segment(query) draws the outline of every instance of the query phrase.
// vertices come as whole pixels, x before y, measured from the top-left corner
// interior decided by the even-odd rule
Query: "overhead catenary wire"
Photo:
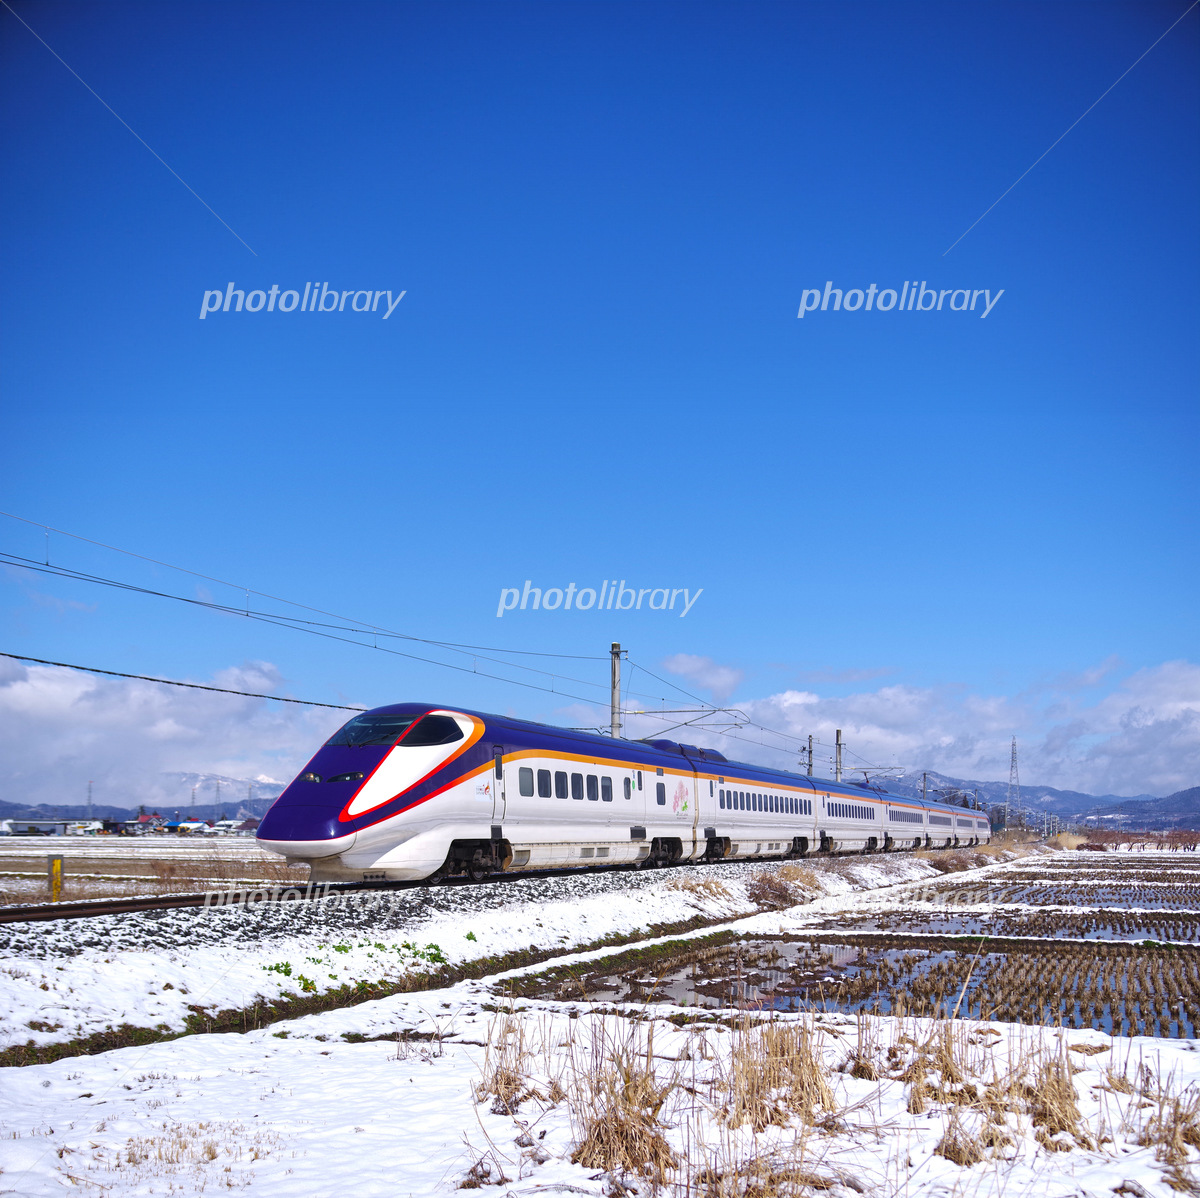
[[[943,258],[953,249],[1027,176],[1090,113],[1198,4],[1200,0],[1193,0],[1190,5],[1058,138],[943,252]]]
[[[356,706],[334,704],[245,691],[124,672],[49,660],[0,651],[0,657],[47,666],[64,668],[89,673],[151,682],[161,684],[246,697],[258,698],[309,706],[361,712],[369,709]]]
[[[51,533],[233,589],[246,597],[238,606],[169,593],[49,563],[48,543],[45,563],[0,550],[0,561],[28,570],[162,598],[270,624],[436,666],[595,705],[597,698],[572,693],[552,683],[561,682],[605,691],[605,684],[564,675],[491,656],[496,653],[561,659],[603,661],[608,656],[560,654],[526,650],[508,650],[419,637],[334,613],[66,531],[1,510],[0,515],[44,531],[48,540]],[[696,724],[699,719],[725,715],[732,717],[734,728],[752,727],[768,735],[801,745],[804,738],[774,729],[753,720],[740,710],[714,706],[680,685],[630,660],[630,669],[623,690],[626,697],[667,703],[665,696],[633,691],[629,686],[635,669],[697,704],[696,718],[673,725],[663,731]],[[471,668],[377,644],[379,636],[422,644],[472,657]],[[344,622],[333,624],[249,608],[250,595]],[[550,687],[477,669],[479,657],[494,664],[539,675],[552,681]],[[790,747],[751,741],[725,728],[710,725],[706,731],[785,754],[796,751]],[[680,709],[663,709],[663,714],[687,714]],[[654,718],[655,712],[648,710],[635,713]],[[371,643],[353,638],[370,635]],[[339,637],[338,631],[353,634]]]
[[[213,576],[89,538],[11,513],[0,511],[0,516],[43,530],[47,534],[52,533],[74,540],[226,587],[248,596],[252,595],[359,626],[376,633],[467,652],[474,651],[592,661],[608,660],[607,655],[586,655],[551,653],[539,651],[500,648],[436,640],[398,632],[381,626],[308,605]],[[48,547],[45,565],[50,566]]]
[[[428,664],[588,703],[597,702],[595,696],[584,696],[555,685],[546,686],[480,670],[474,660],[471,668],[378,644],[377,637],[391,637],[464,652],[456,646],[361,624],[356,627],[329,624],[228,604],[178,595],[64,567],[44,564],[0,550],[0,560],[23,569],[76,581],[82,581],[155,597],[171,599],[189,605],[287,628]],[[475,659],[481,658],[509,668],[535,673],[545,678],[578,686],[606,689],[601,683],[559,674],[477,653],[465,653]],[[663,696],[640,694],[639,698],[663,701]],[[371,643],[353,638],[357,636],[372,636]],[[337,636],[336,632],[349,632],[352,636]],[[251,594],[262,594],[247,588]]]
[[[66,61],[18,14],[6,0],[0,0],[2,5],[91,93],[216,219],[247,249],[257,258],[257,253],[191,186],[150,145]]]

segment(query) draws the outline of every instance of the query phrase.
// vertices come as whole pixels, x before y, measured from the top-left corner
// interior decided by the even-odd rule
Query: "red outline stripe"
[[[385,805],[394,801],[426,781],[435,774],[449,766],[482,738],[486,729],[484,723],[476,717],[463,713],[439,709],[435,709],[425,713],[411,724],[397,740],[393,748],[399,745],[409,731],[429,715],[444,715],[460,719],[469,719],[473,725],[473,731],[456,751],[399,792],[355,814],[349,814],[349,809],[370,779],[366,779],[344,806],[338,818],[340,824],[359,819]],[[391,753],[390,749],[373,772],[372,777]],[[433,794],[439,793],[455,783],[451,782]],[[424,798],[432,798],[432,793]]]

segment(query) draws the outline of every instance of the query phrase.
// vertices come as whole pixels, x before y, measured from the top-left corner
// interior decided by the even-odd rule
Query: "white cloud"
[[[127,679],[108,678],[56,667],[24,666],[0,658],[0,799],[19,804],[78,805],[86,802],[87,782],[94,780],[94,802],[119,806],[178,803],[188,796],[172,793],[162,774],[176,771],[217,774],[236,778],[293,777],[319,744],[352,713],[239,697]],[[277,669],[268,663],[251,662],[198,681],[209,685],[267,693],[284,689]]]
[[[817,737],[817,772],[827,772],[836,728],[843,729],[849,769],[862,760],[985,781],[1007,779],[1010,736],[1018,736],[1022,782],[1102,794],[1167,793],[1200,783],[1200,665],[1174,660],[1118,678],[1108,671],[1101,695],[1059,679],[1043,688],[1012,695],[977,692],[964,687],[926,688],[896,684],[834,698],[816,689],[794,689],[738,703],[757,723],[799,738],[788,743],[752,728],[734,729],[738,740],[695,725],[665,735],[721,749],[727,756],[796,767],[800,739]],[[181,803],[188,794],[169,792],[164,773],[210,773],[239,778],[292,778],[322,741],[351,714],[36,666],[26,667],[0,657],[0,799],[23,804],[76,805],[85,802],[88,779],[95,780],[95,802],[123,806]],[[703,657],[672,658],[675,673],[723,698],[741,672]],[[196,681],[251,691],[278,692],[284,682],[270,663],[251,662]],[[578,705],[558,713],[560,722],[574,726],[607,727],[608,710]],[[627,716],[626,736],[650,736],[687,714],[656,719]]]
[[[709,657],[686,654],[677,654],[664,660],[662,665],[668,672],[687,679],[700,689],[708,690],[717,704],[723,703],[737,688],[743,680],[744,674],[741,670],[719,664]]]
[[[756,723],[798,739],[790,742],[749,727],[734,731],[737,739],[692,727],[665,735],[720,749],[729,757],[796,766],[801,742],[814,735],[817,772],[829,773],[836,729],[843,730],[847,769],[861,763],[896,765],[982,781],[1007,780],[1011,737],[1017,735],[1022,782],[1100,794],[1164,794],[1200,784],[1200,666],[1186,661],[1168,662],[1116,679],[1112,658],[1095,668],[1016,695],[979,693],[963,687],[923,688],[901,684],[830,698],[812,690],[790,690],[737,704]],[[660,721],[632,716],[628,735],[651,736],[666,723],[688,718],[677,714]],[[1101,697],[1081,695],[1103,682],[1109,687]],[[707,659],[697,659],[713,674],[723,668]]]

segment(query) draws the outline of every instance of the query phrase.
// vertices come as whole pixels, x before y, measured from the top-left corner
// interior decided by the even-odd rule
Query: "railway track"
[[[429,881],[414,882],[392,882],[374,886],[367,884],[279,884],[226,891],[195,892],[182,894],[21,905],[0,906],[0,924],[81,919],[106,915],[204,907],[217,908],[239,905],[312,900],[339,894],[405,890],[431,886]],[[505,882],[515,875],[497,873],[478,879],[454,876],[435,882],[438,888],[489,885]],[[618,866],[605,869],[520,871],[521,878],[548,878],[570,873],[607,873],[631,867]],[[765,862],[760,859],[748,859],[737,864],[760,868]],[[831,856],[854,856],[858,854],[814,854],[813,860]],[[926,850],[953,852],[954,848]],[[695,865],[699,862],[682,862],[678,865]]]
[[[7,906],[0,907],[0,924],[89,918],[97,916],[161,910],[233,906],[245,903],[300,901],[319,897],[336,891],[281,885],[228,891],[189,893],[164,896],[153,896]]]

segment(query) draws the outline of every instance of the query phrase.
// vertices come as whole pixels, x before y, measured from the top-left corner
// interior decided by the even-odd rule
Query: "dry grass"
[[[819,1173],[805,1165],[802,1155],[777,1154],[751,1156],[743,1160],[714,1162],[702,1168],[695,1177],[696,1189],[701,1198],[808,1198],[814,1192],[824,1192],[840,1185],[861,1193],[864,1188],[853,1178],[840,1172],[832,1175]]]
[[[92,1143],[88,1149],[74,1150],[64,1147],[58,1151],[63,1176],[71,1185],[87,1184],[104,1193],[116,1188],[139,1192],[202,1193],[210,1186],[221,1191],[249,1187],[254,1181],[253,1162],[283,1155],[283,1139],[266,1129],[214,1120],[194,1123],[164,1121],[161,1126],[111,1147]]]
[[[993,1029],[959,1020],[858,1017],[856,1035],[842,1022],[824,1023],[819,1017],[771,1018],[744,1011],[716,1039],[710,1026],[697,1025],[671,1057],[655,1056],[653,1023],[600,1016],[575,1021],[565,1043],[565,1085],[547,1085],[548,1072],[515,1015],[503,1016],[494,1027],[477,1099],[493,1098],[493,1112],[512,1115],[526,1098],[567,1105],[573,1133],[572,1162],[606,1174],[613,1195],[645,1183],[709,1198],[805,1198],[838,1186],[863,1190],[883,1180],[864,1177],[889,1158],[873,1161],[851,1178],[832,1170],[825,1156],[846,1132],[884,1134],[871,1120],[876,1100],[848,1079],[905,1087],[908,1111],[944,1121],[932,1152],[962,1169],[1012,1159],[1033,1139],[1046,1154],[1101,1151],[1115,1139],[1153,1149],[1166,1184],[1182,1192],[1200,1194],[1191,1170],[1200,1147],[1200,1090],[1142,1072],[1132,1076],[1109,1057],[1085,1069],[1098,1047],[1036,1032],[1002,1035]],[[463,1183],[468,1187],[496,1185],[504,1174],[497,1161],[480,1157]],[[1075,1080],[1084,1074],[1096,1100],[1083,1107]],[[523,1134],[517,1146],[537,1143]]]
[[[1065,1051],[1060,1049],[1059,1055],[1040,1064],[1030,1098],[1030,1110],[1038,1142],[1048,1151],[1069,1151],[1077,1145],[1090,1149],[1096,1147],[1093,1139],[1083,1128],[1071,1067]]]
[[[1176,1092],[1173,1079],[1156,1076],[1145,1069],[1140,1093],[1150,1113],[1136,1135],[1137,1144],[1154,1149],[1156,1160],[1167,1167],[1165,1180],[1175,1189],[1195,1194],[1200,1193],[1200,1187],[1190,1169],[1189,1148],[1200,1149],[1200,1093],[1193,1087],[1186,1088],[1182,1093]]]
[[[477,1102],[485,1102],[490,1096],[493,1100],[491,1109],[493,1113],[515,1115],[521,1104],[529,1097],[542,1097],[529,1081],[532,1068],[532,1054],[527,1039],[527,1023],[510,1014],[492,1021],[489,1029],[481,1080],[474,1087]]]
[[[660,1114],[679,1081],[674,1071],[659,1079],[654,1065],[652,1024],[643,1044],[639,1025],[633,1023],[619,1033],[598,1020],[591,1028],[591,1041],[581,1058],[574,1055],[569,1100],[578,1141],[570,1159],[586,1168],[600,1169],[617,1176],[630,1175],[645,1177],[659,1185],[678,1160],[665,1138]]]
[[[752,875],[747,883],[747,895],[758,907],[768,909],[779,909],[795,905],[797,897],[792,888],[780,875],[779,871],[761,870]]]
[[[727,886],[719,880],[714,878],[700,878],[684,876],[671,879],[667,884],[665,888],[683,891],[703,897],[720,900],[732,898],[731,893]]]
[[[787,864],[776,870],[776,876],[791,887],[807,896],[822,893],[822,888],[814,870],[808,867],[794,864]]]
[[[835,1106],[833,1094],[826,1080],[818,1038],[809,1022],[769,1023],[753,1027],[744,1017],[735,1027],[734,1038],[724,1075],[718,1082],[718,1088],[724,1091],[725,1100],[719,1119],[731,1128],[748,1126],[757,1132],[771,1125],[784,1126],[798,1115],[804,1124],[811,1124],[819,1110],[832,1111]]]
[[[958,1165],[968,1167],[979,1163],[986,1158],[977,1139],[965,1131],[958,1108],[952,1107],[948,1115],[945,1133],[933,1152]]]

